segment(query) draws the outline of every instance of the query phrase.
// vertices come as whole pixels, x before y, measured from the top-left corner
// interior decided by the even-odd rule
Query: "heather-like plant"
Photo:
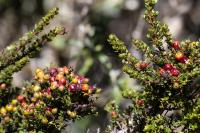
[[[37,55],[41,49],[47,42],[52,40],[55,36],[64,34],[65,32],[64,27],[56,27],[48,32],[43,34],[43,29],[49,24],[51,19],[58,13],[58,7],[50,11],[38,24],[36,24],[33,30],[27,33],[21,38],[0,52],[0,122],[0,132],[59,132],[63,131],[66,126],[70,124],[75,120],[83,117],[90,114],[95,114],[95,110],[94,103],[100,90],[94,86],[89,85],[89,79],[85,78],[74,73],[72,69],[67,67],[53,67],[45,69],[44,70],[39,68],[35,70],[35,76],[33,80],[26,83],[23,88],[13,87],[11,83],[13,73],[20,71],[29,61],[29,60]]]
[[[13,132],[17,132],[21,131],[28,132],[28,131],[33,132],[46,132],[51,130],[54,131],[60,131],[74,120],[82,117],[86,115],[95,113],[95,108],[93,103],[96,98],[94,94],[100,90],[93,86],[89,86],[88,79],[78,75],[74,74],[71,68],[63,67],[58,68],[52,68],[44,70],[40,69],[36,69],[35,74],[34,80],[26,85],[17,97],[12,99],[8,104],[0,108],[1,122],[0,131]]]
[[[173,39],[168,27],[168,26],[157,19],[159,12],[153,9],[158,0],[145,0],[145,7],[146,9],[144,18],[149,25],[147,36],[149,41],[148,44],[140,40],[134,39],[133,42],[137,49],[143,53],[144,59],[140,60],[132,55],[126,47],[123,41],[119,40],[115,35],[110,35],[108,40],[121,59],[123,64],[123,71],[128,74],[132,78],[137,79],[142,86],[142,90],[138,91],[126,88],[122,92],[123,97],[130,99],[132,101],[132,105],[128,107],[125,111],[120,111],[118,106],[113,103],[109,105],[112,119],[111,124],[108,128],[109,132],[145,132],[156,133],[165,132],[169,133],[174,132],[192,132],[196,133],[200,131],[200,106],[198,77],[200,73],[200,65],[199,58],[200,42],[198,41],[185,40],[180,42]]]

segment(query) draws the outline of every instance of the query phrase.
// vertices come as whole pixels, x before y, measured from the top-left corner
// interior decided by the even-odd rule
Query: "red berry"
[[[49,107],[44,108],[49,111],[51,111],[53,109]]]
[[[168,71],[166,70],[170,70],[174,67],[170,64],[165,64],[164,66],[164,70]]]
[[[27,103],[23,101],[21,104],[23,108],[24,108],[28,107]]]
[[[172,45],[173,48],[177,50],[181,48],[180,47],[179,41],[175,41]]]
[[[63,68],[63,72],[66,74],[70,73],[69,72],[69,70],[66,66],[64,67]]]
[[[61,85],[65,85],[66,84],[66,80],[63,76],[59,81],[60,86]]]
[[[175,77],[179,76],[180,73],[179,70],[178,70],[175,68],[170,71],[172,76],[176,76]]]
[[[53,82],[57,79],[54,77],[50,77],[50,81]]]
[[[181,61],[185,58],[184,53],[180,52],[178,52],[175,54],[175,58],[177,61]]]
[[[188,63],[188,58],[186,57],[182,57],[184,58],[180,61],[183,63],[187,63],[186,64]]]
[[[46,95],[51,94],[51,88],[49,86],[48,88],[41,91],[42,93],[42,94]]]
[[[24,96],[20,95],[17,97],[17,99],[19,102],[23,102],[24,100]]]
[[[117,112],[113,111],[111,113],[111,117],[113,118],[117,118]]]
[[[69,87],[69,91],[72,92],[76,91],[76,87],[78,87],[74,84],[71,84]]]
[[[51,68],[49,72],[50,74],[50,76],[56,76],[58,72],[59,71],[55,68]]]
[[[139,68],[142,70],[146,69],[148,65],[147,63],[143,62],[139,64]]]
[[[140,106],[143,106],[144,104],[144,100],[142,99],[140,99],[136,101],[136,104]]]

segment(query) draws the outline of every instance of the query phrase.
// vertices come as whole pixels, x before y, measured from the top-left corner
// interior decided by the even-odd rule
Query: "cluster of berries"
[[[161,76],[162,74],[162,76],[169,73],[173,76],[175,77],[179,76],[180,73],[178,69],[176,68],[171,64],[170,65],[169,63],[165,64],[162,68],[161,67],[159,72]]]
[[[8,104],[0,108],[0,121],[2,125],[8,125],[7,127],[11,126],[17,128],[21,128],[23,127],[37,129],[39,128],[41,124],[46,125],[55,125],[55,127],[59,125],[65,125],[62,123],[57,123],[58,119],[62,119],[66,121],[72,119],[78,118],[85,115],[89,114],[94,113],[95,109],[94,104],[93,106],[94,100],[95,94],[99,93],[100,89],[96,88],[95,86],[91,86],[88,84],[89,80],[81,76],[74,74],[71,68],[65,67],[60,68],[52,68],[45,70],[40,69],[36,69],[35,74],[35,80],[31,83],[25,87],[25,90]],[[27,121],[23,126],[22,117]]]
[[[175,77],[178,77],[180,75],[180,71],[175,67],[171,64],[169,63],[165,64],[159,71],[160,75],[162,75],[162,76],[166,74],[170,74]],[[172,45],[172,48],[176,50],[177,52],[175,53],[175,57],[176,61],[183,63],[186,63],[186,65],[189,61],[185,54],[184,53],[180,51],[180,45],[179,41],[175,41]]]
[[[188,63],[188,59],[183,52],[179,51],[180,49],[180,45],[179,41],[175,41],[172,45],[172,49],[173,48],[176,50],[178,50],[175,55],[175,59],[179,62],[184,63]]]

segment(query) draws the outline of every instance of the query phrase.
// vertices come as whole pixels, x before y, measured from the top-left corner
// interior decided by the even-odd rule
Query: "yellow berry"
[[[38,98],[37,99],[41,97],[41,94],[39,92],[35,92],[34,94],[34,98]]]
[[[52,115],[50,111],[48,110],[46,110],[45,113],[47,116],[51,116]]]
[[[48,119],[46,118],[44,118],[40,121],[44,124],[48,124]]]
[[[9,104],[10,105],[6,105],[6,110],[9,112],[13,111],[13,105]]]
[[[47,94],[46,97],[47,98],[49,99],[53,97],[52,96],[51,94]]]
[[[58,90],[59,89],[62,93],[64,90],[64,86],[63,85],[59,86]]]
[[[28,116],[32,114],[33,112],[33,110],[28,108],[29,109],[25,109],[23,113],[25,116]]]
[[[1,107],[0,112],[2,115],[6,115],[7,112],[5,108],[3,107]]]
[[[70,109],[69,111],[68,109],[67,114],[70,115],[71,113]]]
[[[8,116],[7,115],[4,119],[5,123],[9,123],[10,121],[10,117]]]
[[[53,108],[52,111],[53,114],[56,114],[58,110],[57,108]]]
[[[44,77],[45,80],[48,80],[49,79],[49,75],[47,74],[45,74]]]
[[[39,79],[38,82],[40,83],[44,83],[44,79]]]
[[[41,90],[41,87],[39,85],[35,85],[34,87],[33,85],[33,91],[37,92],[37,91]]]
[[[39,68],[38,67],[35,71],[36,74],[42,71],[43,70]]]
[[[71,118],[75,118],[77,116],[76,112],[71,112],[70,116]]]
[[[57,82],[52,82],[51,84],[51,88],[50,86],[51,90],[55,90],[56,89],[58,85]]]
[[[73,84],[77,84],[78,83],[78,79],[77,78],[73,78],[72,81]]]
[[[34,97],[32,97],[31,100],[32,102],[36,102],[38,100]]]
[[[13,107],[13,108],[14,113],[17,109],[17,107]]]
[[[40,109],[41,107],[42,106],[38,103],[36,103],[35,107],[36,109]]]
[[[43,79],[45,74],[43,73],[45,72],[41,71],[36,74],[36,75],[39,79]]]
[[[98,94],[101,93],[102,90],[99,88],[97,89],[96,90],[97,95]]]
[[[14,98],[11,102],[12,105],[16,105],[18,101],[15,99]]]

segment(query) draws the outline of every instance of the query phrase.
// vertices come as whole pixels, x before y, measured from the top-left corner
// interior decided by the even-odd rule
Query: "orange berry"
[[[59,84],[61,85],[65,85],[67,81],[66,80],[63,76],[61,79],[60,77]]]
[[[17,99],[19,102],[23,102],[24,100],[24,96],[20,95],[17,97]]]
[[[66,66],[64,67],[63,68],[63,72],[66,74],[70,73],[69,72],[69,70]]]
[[[82,84],[82,91],[86,92],[87,90],[88,92],[89,86],[88,84]]]
[[[185,56],[184,57],[184,53],[180,52],[177,52],[175,55],[175,59],[178,61],[182,61],[183,60]]]
[[[59,73],[60,74],[56,75],[56,80],[59,80],[64,77],[63,74]]]
[[[0,89],[4,90],[5,88],[6,90],[6,85],[7,84],[3,83],[0,85]]]

